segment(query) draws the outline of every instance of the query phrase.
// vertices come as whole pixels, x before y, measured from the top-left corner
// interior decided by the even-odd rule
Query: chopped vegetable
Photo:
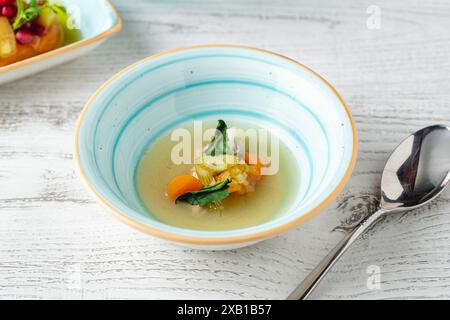
[[[65,37],[64,39],[64,43],[68,43],[76,41],[80,36],[80,34],[79,30],[72,25],[68,23],[69,19],[69,15],[65,7],[62,6],[57,4],[52,4],[52,5],[51,9],[56,13],[58,22],[63,31],[64,32],[62,32]]]
[[[53,9],[49,7],[46,7],[42,9],[38,19],[39,24],[45,27],[46,28],[50,28],[57,20],[57,14]]]
[[[245,164],[241,164],[232,167],[223,172],[216,177],[216,180],[219,182],[227,180],[231,180],[229,191],[231,193],[236,193],[241,195],[255,191],[255,186],[258,180],[260,180],[260,175],[255,166]]]
[[[13,5],[6,5],[1,8],[1,15],[9,19],[10,19],[14,18],[17,12],[17,8]]]
[[[39,23],[46,28],[50,28],[56,21],[59,12],[64,13],[64,18],[66,21],[65,9],[61,6],[57,4],[49,4],[49,0],[30,0],[28,4],[22,0],[16,0],[17,12],[16,16],[13,23],[13,29],[17,30],[27,23],[35,21],[37,19]]]
[[[231,166],[238,164],[238,160],[237,156],[233,155],[222,155],[220,156],[203,156],[201,160],[201,164],[206,168],[212,172],[214,174],[220,173],[221,172],[225,170]]]
[[[201,159],[199,164],[195,165],[195,172],[203,185],[208,186],[215,182],[214,180],[214,176],[222,172],[231,166],[238,164],[238,160],[236,156],[232,155],[211,156],[203,155]]]
[[[68,17],[68,13],[65,7],[57,3],[52,3],[51,7],[53,11],[57,14],[58,19],[61,24],[63,24],[67,21]]]
[[[188,192],[180,196],[176,200],[176,202],[186,202],[192,205],[201,206],[205,206],[211,204],[217,203],[229,196],[228,186],[231,182],[231,180],[226,180],[213,186],[207,187],[196,191]]]
[[[17,48],[16,45],[16,40],[14,32],[10,24],[8,19],[5,17],[0,17],[0,58],[5,58],[10,56],[16,53]]]
[[[167,190],[167,194],[170,199],[174,201],[180,196],[186,193],[199,190],[203,187],[199,180],[194,177],[190,175],[182,175],[174,178],[168,185]]]
[[[211,142],[208,146],[205,151],[205,154],[210,156],[223,155],[227,154],[228,153],[230,149],[228,145],[227,131],[227,127],[226,123],[222,120],[219,120],[218,126],[217,126],[215,134]]]
[[[21,44],[26,45],[24,44],[29,44],[33,42],[33,34],[28,30],[20,30],[16,32],[16,40]]]
[[[247,151],[245,154],[245,162],[250,165],[253,165],[257,171],[258,175],[260,176],[261,174],[261,170],[264,165],[258,157],[257,155],[250,155]]]
[[[21,0],[16,0],[17,10],[17,11],[16,17],[13,23],[13,30],[17,30],[22,27],[25,23],[30,22],[37,18],[42,7],[38,5],[36,0],[31,0],[27,8],[25,5],[23,1]]]
[[[213,173],[202,165],[203,164],[198,164],[200,165],[195,165],[194,170],[194,172],[200,181],[204,186],[209,186],[213,184],[215,182]]]
[[[192,174],[198,177],[198,181],[195,177],[190,176],[176,177],[168,189],[168,194],[171,199],[176,198],[176,202],[186,202],[192,205],[201,206],[209,206],[209,209],[213,209],[222,208],[221,201],[233,193],[241,195],[255,191],[256,184],[261,178],[261,172],[262,164],[257,155],[250,155],[249,153],[241,154],[242,159],[240,161],[237,152],[237,148],[230,149],[227,132],[227,125],[223,120],[219,120],[219,122],[211,142],[205,150],[196,159],[196,164],[192,170]],[[192,190],[187,190],[186,186],[190,186],[193,178],[198,182]],[[206,188],[198,188],[198,184],[202,184]]]

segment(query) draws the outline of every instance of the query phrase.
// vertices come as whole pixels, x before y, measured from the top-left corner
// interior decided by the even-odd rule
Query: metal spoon
[[[372,226],[384,215],[389,213],[409,211],[420,207],[434,199],[443,191],[450,181],[450,127],[435,125],[423,129],[410,136],[399,145],[389,158],[383,172],[381,184],[381,198],[379,210],[367,217],[338,244],[287,298],[289,300],[307,299],[326,274],[355,240]]]

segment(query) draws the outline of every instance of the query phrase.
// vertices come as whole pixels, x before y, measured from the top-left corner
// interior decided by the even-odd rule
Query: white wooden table
[[[352,218],[365,214],[374,204],[379,188],[380,173],[389,152],[412,131],[434,123],[450,124],[450,3],[445,0],[419,1],[361,1],[357,0],[323,1],[156,0],[141,1],[117,0],[116,4],[124,19],[124,31],[91,54],[65,65],[21,81],[0,87],[0,298],[113,299],[124,298],[283,299],[344,234],[340,227],[351,225]],[[249,248],[226,252],[203,252],[181,248],[136,231],[115,219],[95,203],[84,189],[74,169],[73,156],[73,135],[75,122],[85,102],[100,84],[127,65],[152,54],[176,47],[206,43],[237,43],[269,49],[296,58],[324,76],[339,90],[351,109],[357,122],[360,138],[360,152],[357,166],[349,185],[328,210],[292,231]],[[390,216],[356,244],[335,267],[313,296],[318,299],[343,299],[450,298],[450,191],[427,207],[409,214]],[[368,285],[368,272],[374,266],[380,270],[380,287]],[[377,5],[381,11],[379,30],[377,25],[366,11],[370,5]]]

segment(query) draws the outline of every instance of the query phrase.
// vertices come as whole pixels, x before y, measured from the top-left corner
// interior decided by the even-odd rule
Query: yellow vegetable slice
[[[5,17],[0,17],[0,58],[6,58],[11,56],[15,54],[17,49],[15,35],[13,30],[8,19]]]
[[[238,159],[235,155],[212,156],[202,155],[200,161],[196,161],[200,164],[195,165],[195,171],[199,179],[203,185],[208,186],[215,182],[214,176],[224,171],[238,163]]]
[[[46,28],[49,28],[56,22],[57,18],[57,14],[49,7],[45,8],[40,12],[39,18],[38,16],[39,24],[40,24]],[[65,21],[60,21],[63,23],[65,23]]]

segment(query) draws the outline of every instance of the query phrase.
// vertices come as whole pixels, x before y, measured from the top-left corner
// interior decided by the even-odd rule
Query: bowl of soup
[[[75,160],[81,176],[96,200],[115,216],[131,226],[160,238],[197,248],[214,249],[227,249],[245,246],[273,237],[298,225],[323,210],[343,189],[355,165],[357,150],[357,136],[354,122],[347,106],[334,88],[314,71],[291,59],[265,50],[235,45],[206,45],[179,49],[155,55],[126,68],[103,85],[90,99],[81,113],[76,130]]]

